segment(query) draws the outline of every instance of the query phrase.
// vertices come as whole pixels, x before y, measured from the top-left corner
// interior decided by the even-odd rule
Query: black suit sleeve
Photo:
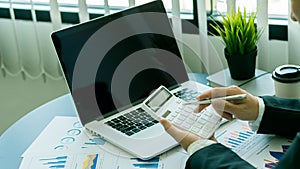
[[[226,147],[218,143],[219,144],[213,144],[204,148],[201,149],[194,153],[188,160],[186,164],[186,169],[238,169],[254,169],[254,167],[247,162],[243,160],[236,154]]]
[[[287,136],[293,138],[295,137],[296,133],[300,131],[300,99],[291,99],[281,98],[269,96],[265,96],[261,98],[264,100],[265,106],[265,110],[260,126],[257,133],[274,134],[278,135]]]
[[[285,136],[294,137],[298,131],[299,132],[295,138],[291,146],[288,150],[286,155],[281,159],[279,163],[276,167],[276,169],[300,169],[300,163],[299,161],[300,157],[300,99],[285,99],[274,97],[266,96],[262,97],[263,98],[265,105],[265,111],[258,132],[268,134],[275,134]],[[209,146],[199,150],[192,155],[188,160],[186,164],[186,169],[241,169],[253,169],[254,167],[247,162],[242,159],[236,154],[229,149],[224,146],[220,144],[213,144]]]
[[[300,131],[294,139],[293,142],[289,148],[286,155],[283,156],[279,163],[276,167],[275,169],[300,169],[300,135]]]

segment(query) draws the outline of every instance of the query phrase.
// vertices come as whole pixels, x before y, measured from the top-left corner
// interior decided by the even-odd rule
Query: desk
[[[213,74],[208,76],[207,79],[209,81],[209,85],[213,87],[220,87],[234,85],[238,86],[252,94],[256,96],[271,95],[275,95],[275,88],[274,83],[272,78],[272,74],[258,69],[256,69],[255,74],[255,76],[247,80],[235,80],[231,78],[230,73],[228,68],[223,70],[222,70]]]
[[[31,144],[47,125],[55,116],[76,116],[76,113],[71,94],[66,94],[51,101],[45,104],[34,110],[19,120],[7,130],[4,132],[0,138],[0,160],[1,168],[12,169],[17,169],[21,163],[22,160],[21,155]],[[28,127],[30,127],[30,132],[25,132],[29,130]]]
[[[0,160],[1,168],[13,169],[18,168],[22,160],[21,156],[23,153],[31,144],[55,116],[77,116],[71,94],[67,94],[57,98],[43,105],[29,113],[25,116],[19,120],[2,134],[0,138]],[[207,84],[206,78],[208,74],[202,74],[190,73],[189,76],[190,79],[202,83]],[[29,131],[28,127],[30,127],[30,133]]]

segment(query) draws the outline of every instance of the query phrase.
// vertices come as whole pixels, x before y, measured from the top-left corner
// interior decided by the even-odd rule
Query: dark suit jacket
[[[259,128],[257,133],[274,134],[290,137],[294,137],[293,143],[292,143],[287,152],[280,161],[276,168],[277,169],[300,169],[300,99],[284,99],[270,96],[266,96],[261,99],[263,99],[265,104],[265,111]],[[186,169],[242,169],[249,169],[255,168],[247,162],[242,159],[237,155],[229,149],[224,146],[220,144],[214,144],[197,151],[189,158],[186,164]]]

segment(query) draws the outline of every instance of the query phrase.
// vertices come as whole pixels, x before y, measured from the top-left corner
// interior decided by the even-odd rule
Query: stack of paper
[[[146,161],[135,158],[126,152],[114,146],[105,140],[96,136],[89,134],[80,124],[76,117],[55,117],[26,151],[22,155],[23,159],[21,164],[20,169],[27,169],[31,168],[38,169],[60,168],[69,169],[83,168],[88,169],[130,169],[128,168],[137,169],[145,168],[160,169],[180,169],[184,168],[185,162],[188,156],[180,147],[176,148],[157,157]],[[178,162],[175,165],[174,161]]]

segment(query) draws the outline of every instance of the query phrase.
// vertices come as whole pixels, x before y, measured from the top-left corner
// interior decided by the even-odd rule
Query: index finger
[[[196,97],[197,100],[201,100],[208,99],[216,97],[226,96],[226,88],[224,87],[218,87],[207,91]]]
[[[201,100],[213,98],[222,97],[232,95],[244,93],[242,89],[236,86],[231,86],[227,87],[217,87],[207,91],[196,97],[197,100]]]

